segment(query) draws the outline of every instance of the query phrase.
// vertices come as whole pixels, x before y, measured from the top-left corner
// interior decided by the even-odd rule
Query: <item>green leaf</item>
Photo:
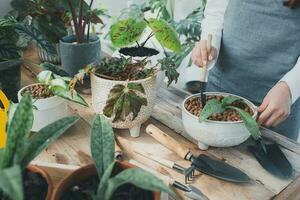
[[[60,75],[58,76],[66,77],[64,76],[68,77],[70,75],[67,72],[60,68],[62,67],[55,65],[51,63],[46,62],[39,65],[41,66],[41,67],[46,70],[51,71],[55,74]]]
[[[79,116],[69,116],[71,117],[66,117],[56,121],[47,126],[43,128],[38,132],[33,135],[30,139],[23,157],[22,162],[22,166],[26,166],[41,152],[46,148],[59,137],[68,129],[72,126],[79,120]]]
[[[175,84],[178,80],[179,74],[177,71],[176,60],[174,58],[170,57],[166,57],[157,61],[161,64],[161,70],[165,71],[165,74],[168,79],[168,87],[174,80],[175,82]]]
[[[109,180],[108,183],[106,191],[105,190],[104,200],[110,200],[116,189],[125,184],[129,183],[137,187],[145,190],[156,191],[161,191],[165,192],[169,194],[173,197],[175,198],[177,197],[175,193],[166,185],[159,179],[154,176],[148,172],[138,168],[131,168],[133,169],[128,169],[121,172],[114,177]]]
[[[60,88],[64,90],[67,90],[68,88],[68,86],[66,84],[64,79],[60,78],[54,78],[56,79],[52,79],[49,84],[50,86],[50,88],[56,88],[56,87]]]
[[[106,190],[108,185],[108,181],[112,174],[112,172],[116,164],[116,163],[114,160],[109,167],[108,165],[108,167],[105,171],[102,177],[101,178],[100,182],[98,186],[97,192],[96,196],[97,194],[97,199],[101,199]]]
[[[22,177],[21,168],[17,165],[14,166],[9,168],[3,169],[5,170],[0,170],[0,193],[3,192],[5,195],[11,199],[16,200],[22,200],[24,199],[23,188]],[[1,198],[1,194],[0,194],[0,198]]]
[[[239,108],[232,106],[226,106],[226,108],[228,108],[236,110],[239,114],[243,120],[244,123],[246,127],[250,133],[254,140],[256,140],[256,141],[261,138],[261,133],[259,129],[259,127],[256,121],[252,117],[249,113]]]
[[[24,38],[29,41],[31,41],[35,43],[41,48],[43,49],[48,53],[52,55],[56,55],[56,50],[54,46],[48,42],[48,41],[35,27],[25,24],[18,23],[15,27],[16,32],[20,35],[19,36]]]
[[[114,86],[111,90],[107,99],[106,104],[103,110],[104,115],[108,117],[112,117],[114,114],[114,117],[113,122],[120,121],[118,120],[125,121],[127,116],[131,113],[133,113],[132,121],[133,120],[138,116],[138,114],[142,106],[147,106],[147,100],[145,97],[139,96],[139,92],[140,93],[144,94],[145,92],[144,87],[139,83],[128,83],[128,85],[126,86],[119,84]]]
[[[204,121],[210,117],[211,115],[224,112],[225,110],[226,109],[222,107],[222,103],[218,100],[217,99],[214,99],[207,101],[203,109],[200,114],[199,121],[200,123]]]
[[[96,116],[93,123],[91,133],[91,150],[92,156],[96,166],[99,178],[101,180],[103,175],[104,175],[105,170],[114,162],[114,147],[115,143],[114,138],[114,133],[112,128],[108,121],[102,116],[98,115],[96,115]]]
[[[121,20],[111,26],[110,34],[111,40],[114,46],[117,47],[123,47],[131,44],[139,40],[146,27],[146,23],[144,20],[138,21],[134,19],[130,18],[129,19]]]
[[[227,106],[231,104],[236,101],[241,100],[240,98],[233,96],[230,95],[225,97],[224,98],[222,101],[222,106]]]
[[[13,159],[17,162],[24,150],[24,146],[28,140],[29,135],[31,130],[33,121],[32,102],[31,95],[30,97],[29,93],[25,93],[22,98],[14,114],[10,124],[8,124],[7,139],[7,143],[5,148],[3,151],[2,157],[0,159],[0,169],[3,169],[12,165]]]
[[[52,79],[52,74],[54,74],[50,71],[46,70],[41,72],[37,75],[37,78],[38,82],[44,84],[48,85]]]
[[[162,46],[167,48],[173,51],[178,53],[181,52],[181,46],[179,38],[177,35],[177,34],[170,25],[168,25],[165,21],[161,20],[156,20],[158,19],[151,18],[148,23],[154,34],[156,38],[161,44]]]
[[[73,95],[72,95],[70,90],[66,89],[64,89],[61,87],[55,87],[51,88],[51,90],[55,95],[65,99],[72,102],[77,103],[84,106],[88,107],[88,103],[85,100],[80,94],[75,91],[73,93]]]

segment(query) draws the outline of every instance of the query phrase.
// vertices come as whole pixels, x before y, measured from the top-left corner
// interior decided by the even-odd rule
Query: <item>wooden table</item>
[[[300,145],[292,140],[266,129],[262,130],[263,136],[269,140],[274,141],[280,144],[283,151],[291,163],[294,169],[294,173],[291,179],[287,180],[281,180],[275,177],[264,170],[250,153],[246,149],[247,142],[239,146],[230,148],[210,148],[206,152],[201,152],[193,142],[186,139],[188,137],[184,131],[181,120],[181,103],[183,99],[187,94],[181,91],[163,86],[159,91],[157,100],[152,117],[142,126],[141,132],[141,136],[137,138],[130,138],[128,130],[114,130],[122,149],[128,158],[132,158],[159,172],[182,182],[184,181],[184,176],[172,170],[160,165],[137,154],[135,151],[142,151],[177,162],[185,166],[190,165],[174,153],[167,149],[145,133],[145,126],[150,123],[154,124],[191,149],[195,153],[205,153],[222,160],[240,169],[249,175],[252,180],[250,184],[240,184],[225,182],[211,177],[204,174],[198,174],[193,183],[198,188],[211,200],[242,200],[291,199],[300,200]],[[90,154],[90,132],[92,120],[95,114],[91,106],[86,108],[70,103],[69,106],[70,112],[81,116],[81,120],[54,143],[37,157],[34,162],[45,167],[52,176],[54,182],[56,183],[69,172],[79,167],[92,162]],[[23,69],[22,74],[22,84],[26,85],[34,82],[34,78],[31,73]],[[83,90],[85,98],[91,104],[91,97],[89,89]],[[180,196],[185,200],[185,196],[179,192]]]

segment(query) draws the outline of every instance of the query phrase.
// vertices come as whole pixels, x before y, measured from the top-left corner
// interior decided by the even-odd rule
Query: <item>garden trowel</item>
[[[265,144],[262,139],[261,137],[256,143],[257,144],[248,146],[248,148],[264,169],[265,169],[272,174],[278,177],[283,179],[287,179],[290,178],[293,172],[292,166],[283,153],[279,147],[278,144]]]
[[[240,170],[226,163],[212,158],[204,154],[200,154],[198,157],[194,156],[190,150],[181,144],[173,138],[156,127],[152,123],[146,127],[146,132],[154,138],[159,142],[172,151],[176,152],[179,156],[186,160],[190,161],[192,166],[197,170],[208,175],[227,181],[234,182],[238,182],[242,183],[250,181],[250,178],[244,173]]]
[[[155,175],[161,179],[167,184],[176,188],[184,192],[185,196],[186,196],[191,199],[196,200],[209,200],[201,191],[192,185],[187,185],[179,182],[168,176],[162,174],[153,170],[146,166],[136,161],[131,159],[129,162],[134,165],[143,169]]]

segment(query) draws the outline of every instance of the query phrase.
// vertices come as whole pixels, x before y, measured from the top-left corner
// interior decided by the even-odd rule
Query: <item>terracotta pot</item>
[[[60,182],[57,187],[55,187],[51,200],[60,200],[67,190],[73,185],[80,182],[85,180],[89,177],[98,175],[94,164],[90,164],[90,165],[85,166],[78,169],[71,173]],[[134,168],[135,166],[127,162],[118,162],[118,167],[117,171],[114,169],[113,173],[118,173],[123,170],[130,168]],[[160,200],[160,192],[154,192],[154,200]]]
[[[28,167],[27,165],[27,170],[29,171],[40,175],[44,178],[48,185],[48,190],[47,195],[45,199],[46,200],[50,200],[53,192],[53,184],[50,177],[47,172],[37,166],[33,165],[29,165]]]

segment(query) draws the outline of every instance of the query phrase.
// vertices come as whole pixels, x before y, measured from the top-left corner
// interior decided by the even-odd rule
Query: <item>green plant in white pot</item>
[[[9,120],[6,127],[7,137],[5,146],[0,151],[0,200],[27,200],[32,198],[49,200],[52,194],[53,186],[49,175],[43,170],[37,166],[30,165],[30,162],[40,153],[80,119],[76,116],[71,116],[63,118],[41,129],[38,133],[32,134],[31,129],[33,121],[33,109],[31,96],[27,93],[26,93],[13,113],[11,108],[9,114]]]
[[[98,63],[92,64],[75,76],[73,83],[83,79],[85,73],[89,74],[91,78],[92,98],[93,107],[96,113],[103,113],[109,120],[114,128],[129,129],[130,133],[132,137],[138,137],[140,132],[140,127],[150,116],[155,103],[156,93],[156,76],[158,71],[165,71],[169,84],[173,81],[176,81],[179,75],[177,72],[173,61],[167,57],[155,63],[151,63],[150,57],[159,53],[156,49],[146,47],[150,38],[155,37],[158,42],[163,46],[175,52],[180,52],[181,46],[176,33],[167,22],[153,18],[149,19],[142,19],[132,19],[132,18],[120,20],[111,26],[110,36],[113,44],[118,47],[121,47],[119,51],[120,53],[119,57],[108,58]],[[144,34],[146,34],[146,29],[152,30],[145,39],[141,39]]]
[[[37,83],[29,85],[24,87],[18,92],[18,97],[20,101],[26,92],[28,92],[32,95],[33,99],[33,104],[35,108],[34,112],[34,120],[33,124],[32,131],[39,131],[43,127],[59,119],[68,115],[68,107],[67,101],[77,103],[84,106],[88,106],[88,105],[82,96],[74,90],[71,92],[69,85],[71,79],[66,76],[65,72],[59,70],[55,70],[59,75],[52,72],[53,71],[46,70],[39,73],[37,77]],[[49,63],[45,63],[41,65],[45,68],[58,69],[60,68],[55,68],[55,66]]]
[[[11,16],[8,16],[0,19],[0,89],[2,88],[10,100],[17,101],[17,93],[20,88],[20,80],[21,76],[20,67],[22,62],[25,62],[22,58],[22,53],[26,48],[30,42],[32,42],[49,53],[50,54],[55,54],[55,49],[36,28],[29,24],[28,21],[17,22],[15,18]]]
[[[63,37],[60,41],[60,51],[62,66],[65,71],[71,76],[74,76],[77,72],[88,64],[92,63],[100,60],[100,40],[98,36],[90,34],[90,23],[94,24],[103,23],[103,22],[99,16],[104,14],[104,10],[96,9],[91,9],[93,2],[93,0],[88,4],[83,0],[76,0],[78,1],[71,0],[67,0],[67,1],[72,19],[75,34]]]

